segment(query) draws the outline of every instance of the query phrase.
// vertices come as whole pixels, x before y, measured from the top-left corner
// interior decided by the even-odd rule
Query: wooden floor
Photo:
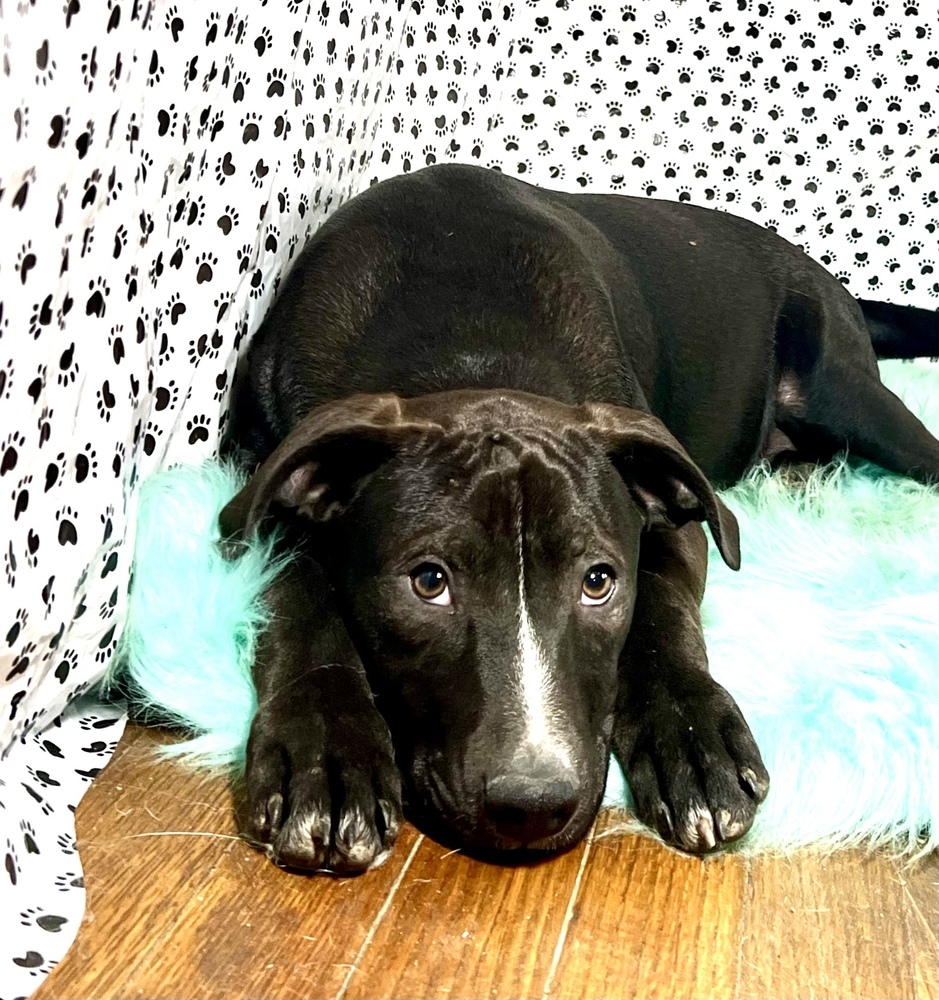
[[[386,866],[353,881],[299,876],[280,871],[236,837],[227,783],[149,757],[157,735],[129,727],[117,754],[78,808],[78,837],[88,890],[87,911],[77,942],[36,995],[42,998],[90,998],[545,997],[937,998],[937,862],[935,857],[909,870],[882,857],[845,853],[826,860],[805,855],[793,860],[718,858],[703,862],[661,848],[647,839],[604,835],[610,816],[601,819],[583,846],[558,859],[530,868],[497,868],[451,853],[408,827]]]

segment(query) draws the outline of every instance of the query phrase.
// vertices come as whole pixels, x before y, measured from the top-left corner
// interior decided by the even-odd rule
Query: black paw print
[[[57,666],[54,673],[60,684],[64,684],[70,673],[77,667],[78,661],[78,657],[75,651],[68,649],[63,655],[62,659]]]
[[[207,416],[203,415],[198,415],[187,421],[186,428],[189,433],[188,440],[191,445],[195,445],[198,442],[207,442],[209,439],[209,420]]]
[[[234,83],[232,91],[232,99],[233,103],[240,103],[244,98],[246,85],[251,82],[245,71],[239,71],[234,78]]]
[[[11,647],[15,643],[23,627],[28,622],[28,616],[26,610],[21,608],[16,612],[13,625],[11,626],[6,635],[7,646]]]
[[[11,496],[14,501],[14,520],[17,520],[21,514],[25,512],[28,507],[29,501],[29,487],[32,481],[32,475],[28,475],[19,480]]]
[[[237,252],[238,270],[238,274],[246,273],[249,269],[251,265],[252,246],[246,243],[242,245]]]
[[[37,260],[36,254],[32,251],[32,241],[29,240],[22,245],[18,253],[16,263],[16,269],[19,274],[21,284],[25,285],[29,272],[36,266]]]
[[[67,923],[67,918],[58,915],[48,914],[40,907],[34,907],[20,912],[20,921],[23,926],[37,926],[46,931],[54,933],[59,932],[63,924]]]
[[[209,252],[203,252],[196,260],[196,280],[198,285],[212,280],[214,273],[213,268],[218,262],[217,257]]]
[[[242,143],[247,144],[258,140],[260,135],[260,130],[258,124],[258,115],[254,112],[249,112],[240,122],[240,126],[243,130],[242,137]]]
[[[108,661],[111,657],[116,647],[116,641],[115,637],[116,625],[112,625],[103,635],[98,644],[98,648],[95,653],[95,661],[100,664]],[[116,741],[109,744],[99,741],[91,746],[104,748],[110,746],[109,754],[116,745]],[[100,752],[94,751],[98,756],[104,755],[104,749]],[[90,748],[82,748],[88,753]]]
[[[106,310],[106,298],[110,293],[110,289],[104,278],[99,276],[89,281],[89,290],[90,294],[86,302],[85,309],[85,314],[89,316],[93,315],[99,318],[104,317]]]
[[[7,674],[5,679],[8,681],[17,676],[26,672],[29,666],[32,655],[35,651],[37,645],[33,642],[28,642],[17,654],[13,660],[11,668]]]
[[[145,430],[143,438],[143,445],[144,453],[148,456],[152,455],[155,450],[156,444],[156,439],[164,434],[162,428],[152,421],[148,421]]]
[[[17,465],[19,457],[19,450],[26,443],[26,439],[20,431],[14,431],[7,435],[0,447],[0,476],[4,475],[8,472],[12,471]]]
[[[65,506],[56,512],[55,519],[59,525],[57,536],[60,545],[64,546],[69,544],[73,545],[77,544],[78,536],[76,527],[74,521],[77,517],[77,513],[69,506]]]
[[[221,113],[217,112],[209,119],[206,125],[206,130],[209,135],[210,141],[214,142],[218,135],[224,129],[224,119]]]
[[[218,218],[217,222],[218,228],[222,231],[223,235],[228,236],[231,232],[233,228],[237,226],[240,218],[238,211],[232,206],[226,204],[223,214]]]
[[[174,380],[170,380],[166,386],[158,386],[154,395],[154,410],[161,411],[175,406],[178,399],[179,390]]]
[[[216,310],[216,322],[221,322],[227,313],[233,301],[233,296],[230,294],[224,294],[215,299],[213,303]]]
[[[96,391],[96,402],[99,415],[105,422],[109,422],[111,418],[111,411],[115,405],[116,399],[110,388],[109,380],[105,380],[102,384],[101,388]]]
[[[29,129],[29,108],[23,102],[14,111],[13,116],[16,127],[16,131],[15,138],[17,142],[27,137]]]
[[[152,52],[148,67],[148,71],[147,86],[154,86],[161,80],[166,70],[161,63],[159,54],[155,48]]]
[[[28,854],[41,854],[40,849],[35,839],[36,833],[31,823],[27,820],[21,820],[19,826],[25,849]]]
[[[195,364],[206,354],[212,359],[216,358],[223,343],[223,338],[217,328],[210,337],[208,334],[202,334],[196,340],[190,341],[188,352],[190,363]]]
[[[60,386],[68,385],[75,382],[79,370],[79,366],[74,357],[75,349],[75,343],[73,342],[61,353],[59,361],[59,370],[57,374],[57,381]]]
[[[16,885],[22,870],[19,861],[14,844],[10,839],[7,839],[4,860],[4,868],[12,885]]]
[[[175,103],[164,109],[160,109],[157,114],[158,132],[158,136],[167,136],[174,137],[178,120],[178,113]]]
[[[41,448],[49,439],[52,435],[52,415],[55,411],[45,405],[39,413],[39,418],[36,422],[36,427],[39,432],[39,447]]]
[[[36,50],[35,57],[37,72],[35,75],[35,84],[44,86],[48,85],[54,78],[57,65],[55,60],[50,57],[50,49],[48,40],[44,40],[41,46]]]
[[[47,771],[40,769],[35,769],[28,765],[27,771],[31,778],[37,782],[41,786],[45,788],[50,787],[60,787],[61,783],[52,777]]]
[[[252,174],[252,182],[253,186],[259,189],[263,186],[266,177],[269,173],[270,169],[263,159],[259,159],[255,165]]]
[[[65,893],[71,889],[79,889],[84,888],[85,883],[82,875],[71,871],[67,871],[60,874],[54,879],[54,883],[58,890]]]
[[[11,587],[15,584],[17,563],[13,548],[13,543],[9,540],[7,548],[4,553],[4,570],[8,585]]]
[[[53,318],[52,301],[52,294],[46,296],[42,303],[34,303],[29,321],[29,329],[30,335],[37,340],[41,333],[43,328],[51,324]]]
[[[258,267],[254,272],[251,277],[249,289],[249,294],[252,299],[260,299],[264,292],[263,275],[263,271]]]
[[[60,452],[53,461],[49,462],[46,469],[45,479],[44,492],[48,492],[59,480],[64,475],[65,469],[65,452]]]
[[[50,120],[50,134],[47,141],[47,145],[51,148],[56,148],[62,144],[68,136],[71,122],[70,115],[70,108],[66,108],[63,113],[54,115]]]
[[[217,39],[220,15],[214,11],[211,12],[206,20],[206,34],[203,45],[207,46],[214,43]]]
[[[267,73],[267,79],[268,85],[266,93],[268,98],[277,97],[283,97],[285,93],[285,88],[286,72],[280,68],[276,68]]]
[[[191,201],[190,200],[186,213],[186,224],[189,226],[202,224],[205,214],[205,198],[201,195],[199,195]]]
[[[170,31],[174,43],[178,42],[184,27],[183,19],[179,15],[177,5],[173,5],[167,10],[164,21],[166,30]]]
[[[261,30],[254,42],[254,47],[259,57],[264,55],[265,51],[273,43],[273,37],[269,29],[265,26]]]
[[[119,552],[115,549],[106,554],[102,559],[103,567],[100,577],[103,579],[116,569],[119,561]],[[85,610],[83,606],[83,611]]]
[[[228,372],[224,370],[216,376],[215,383],[215,390],[213,396],[216,401],[221,401],[225,395],[228,385]]]
[[[97,478],[97,472],[98,464],[96,458],[97,452],[89,441],[84,447],[76,456],[74,461],[75,469],[75,482],[80,483],[87,479],[89,475],[93,478]]]
[[[217,181],[220,185],[225,183],[225,180],[233,175],[236,171],[231,152],[226,152],[217,162],[215,168],[215,176]]]
[[[181,301],[180,295],[177,291],[169,299],[166,306],[166,311],[169,315],[171,324],[175,326],[187,310],[185,303]]]

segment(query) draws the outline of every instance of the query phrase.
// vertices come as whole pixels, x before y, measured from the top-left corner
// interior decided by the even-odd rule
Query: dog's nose
[[[484,808],[486,821],[500,838],[523,847],[560,834],[574,815],[578,805],[578,790],[575,780],[567,773],[522,773],[499,774],[487,783]]]

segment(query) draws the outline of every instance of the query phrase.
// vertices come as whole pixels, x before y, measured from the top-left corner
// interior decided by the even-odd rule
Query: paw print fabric
[[[912,0],[815,5],[733,0],[704,4],[651,0],[625,4],[523,0],[463,4],[448,0],[290,0],[266,5],[230,0],[11,0],[0,5],[0,599],[0,773],[0,840],[15,845],[15,903],[0,912],[14,930],[0,947],[0,984],[25,996],[64,949],[76,919],[49,928],[62,911],[52,867],[25,845],[24,822],[35,845],[74,836],[68,809],[43,809],[53,798],[34,775],[48,772],[47,732],[76,731],[61,753],[73,771],[86,770],[79,717],[64,708],[99,679],[119,643],[130,581],[137,487],[153,471],[212,455],[224,431],[234,366],[300,249],[330,211],[374,181],[439,162],[476,162],[548,186],[683,200],[743,215],[802,245],[859,295],[930,307],[939,306],[939,116],[939,20],[934,7]],[[28,871],[48,871],[45,896]]]

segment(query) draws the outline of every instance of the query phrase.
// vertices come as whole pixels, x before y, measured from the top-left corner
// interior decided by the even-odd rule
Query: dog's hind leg
[[[823,307],[805,297],[793,295],[787,302],[779,323],[776,342],[777,376],[775,436],[789,441],[796,460],[826,461],[841,450],[922,482],[939,482],[939,442],[907,407],[881,382],[869,334],[857,305],[850,299]]]
[[[847,448],[850,455],[871,461],[892,472],[902,474],[924,483],[939,483],[939,442],[897,396],[881,383],[877,376],[853,367],[834,363],[827,366],[813,380],[797,413],[781,414],[777,422],[790,436],[804,439],[808,435],[828,439],[839,448]]]

